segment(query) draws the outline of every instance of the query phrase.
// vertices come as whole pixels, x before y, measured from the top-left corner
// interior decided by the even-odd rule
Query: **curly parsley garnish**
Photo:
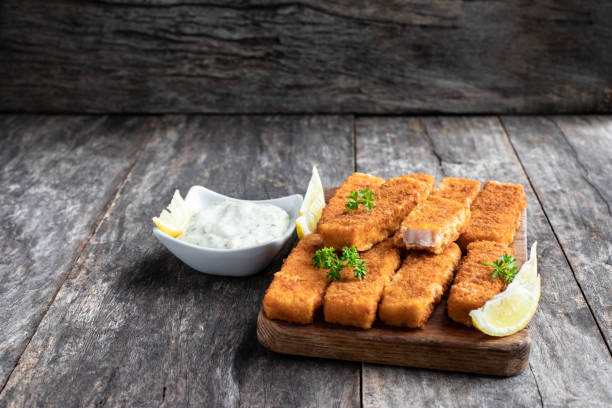
[[[359,205],[361,205],[369,211],[375,206],[374,200],[376,199],[372,191],[369,187],[364,188],[366,189],[361,189],[357,192],[351,191],[349,196],[347,196],[348,201],[345,206],[347,210],[357,210]]]
[[[498,279],[503,280],[505,284],[511,283],[515,276],[518,272],[518,268],[515,263],[516,263],[516,259],[510,255],[505,254],[500,256],[500,258],[492,263],[488,263],[482,262],[482,264],[493,268],[492,277]]]
[[[333,247],[324,247],[324,248],[317,250],[315,254],[312,258],[314,264],[316,268],[330,269],[339,262],[339,259],[335,252]]]
[[[342,248],[342,256],[338,257],[333,247],[327,247],[317,250],[315,254],[312,258],[315,267],[324,269],[328,269],[326,277],[334,281],[338,281],[341,277],[340,272],[343,268],[348,267],[353,268],[354,276],[361,280],[365,278],[367,273],[366,269],[365,262],[359,258],[359,254],[354,245],[350,248],[346,247]]]

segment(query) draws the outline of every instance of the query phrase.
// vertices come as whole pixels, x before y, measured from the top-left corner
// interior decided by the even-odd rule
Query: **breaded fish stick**
[[[382,178],[362,173],[354,173],[348,177],[338,188],[323,210],[319,223],[324,223],[333,218],[345,212],[345,207],[347,200],[347,198],[352,191],[357,191],[361,189],[369,188],[374,191],[383,184],[385,180]]]
[[[428,185],[407,175],[387,180],[380,188],[373,192],[376,198],[374,208],[369,211],[362,207],[356,210],[348,211],[329,220],[318,224],[318,233],[322,235],[325,246],[332,246],[337,249],[354,245],[359,251],[367,250],[377,243],[387,238],[396,231],[407,214],[420,202],[426,199],[430,193]]]
[[[351,268],[344,268],[341,272],[341,280],[331,283],[327,289],[324,299],[324,317],[327,322],[354,326],[366,329],[370,328],[376,318],[377,307],[385,285],[400,265],[400,250],[388,239],[378,244],[371,249],[360,254],[360,258],[365,261],[367,272],[366,276],[362,281],[355,277]]]
[[[461,258],[461,251],[455,243],[450,243],[442,253],[438,255],[423,251],[411,251],[404,260],[401,267],[384,289],[382,300],[379,307],[379,317],[386,324],[396,326],[403,326],[413,328],[423,328],[444,293],[452,282],[455,271]]]
[[[448,302],[448,316],[453,320],[467,326],[472,326],[469,311],[479,308],[505,288],[504,281],[492,277],[492,268],[481,262],[492,263],[504,254],[513,255],[513,250],[505,244],[488,241],[477,241],[470,243],[467,247],[467,255],[462,261],[450,291]]]
[[[465,205],[469,208],[474,199],[477,197],[481,189],[481,184],[479,181],[462,178],[447,177],[442,179],[432,194],[434,196],[448,199],[456,201]]]
[[[449,244],[457,240],[464,231],[470,218],[470,211],[467,206],[456,201],[438,197],[428,197],[430,198],[418,204],[416,208],[405,218],[401,225],[400,230],[404,245],[408,249],[421,249],[429,251],[436,254],[440,254]]]
[[[291,252],[284,262],[280,271],[275,274],[272,282],[267,290],[263,300],[263,309],[268,318],[303,324],[312,323],[315,313],[322,307],[324,292],[330,282],[326,275],[326,270],[317,268],[313,264],[312,258],[316,251],[321,248],[322,240],[318,234],[311,234],[304,237]]]
[[[521,215],[526,205],[526,196],[522,185],[507,183],[503,184],[496,181],[487,181],[483,190],[472,203],[471,210],[471,218],[466,230],[457,241],[461,248],[466,248],[469,243],[475,241],[494,241],[507,244],[512,243],[520,222]]]

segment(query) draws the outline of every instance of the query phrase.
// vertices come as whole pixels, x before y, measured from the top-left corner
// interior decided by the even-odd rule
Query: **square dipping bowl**
[[[186,264],[200,272],[213,275],[239,277],[250,276],[265,268],[292,236],[295,229],[295,221],[298,215],[303,199],[301,195],[297,194],[279,198],[266,200],[241,200],[225,196],[200,186],[192,186],[185,197],[185,201],[188,207],[193,214],[213,205],[224,201],[245,202],[276,205],[288,213],[290,220],[290,224],[287,230],[281,237],[259,244],[242,248],[228,249],[207,248],[194,245],[172,237],[162,232],[156,227],[153,231],[156,238],[171,252]]]

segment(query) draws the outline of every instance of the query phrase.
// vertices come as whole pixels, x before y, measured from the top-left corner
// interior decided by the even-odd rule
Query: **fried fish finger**
[[[479,241],[493,241],[508,244],[512,243],[516,232],[519,226],[522,212],[526,206],[526,198],[523,186],[519,184],[501,183],[494,181],[488,181],[481,192],[472,203],[471,210],[471,217],[465,232],[459,237],[458,244],[465,249],[470,242]]]
[[[352,191],[357,191],[362,189],[369,188],[374,191],[383,184],[385,180],[382,178],[362,173],[354,173],[348,177],[338,188],[332,197],[324,208],[318,224],[324,223],[333,218],[345,212],[345,207],[347,200],[347,198]]]
[[[454,321],[468,326],[472,325],[469,312],[482,306],[489,300],[505,288],[504,281],[492,277],[492,268],[481,263],[492,263],[504,254],[513,255],[512,249],[504,243],[485,241],[474,241],[467,246],[467,255],[462,261],[450,291],[448,302],[448,316]]]
[[[331,283],[327,289],[324,299],[324,317],[327,322],[353,326],[367,329],[371,327],[376,317],[377,307],[385,285],[400,265],[400,250],[388,239],[378,244],[371,249],[360,254],[360,258],[365,261],[367,272],[366,276],[362,281],[355,277],[351,268],[344,268],[341,272],[341,280]]]
[[[467,206],[456,201],[444,198],[433,196],[419,204],[403,221],[400,230],[404,245],[408,249],[421,249],[429,251],[436,254],[440,254],[449,244],[457,240],[464,231],[470,218],[470,211]]]
[[[442,296],[448,288],[453,279],[454,273],[461,258],[461,250],[454,242],[446,247],[442,253],[437,255],[424,251],[411,251],[404,260],[401,267],[384,289],[382,300],[379,307],[379,317],[386,324],[396,326],[403,326],[413,328],[423,328]]]
[[[312,258],[316,251],[321,248],[322,240],[319,234],[311,234],[304,237],[291,252],[284,262],[280,271],[275,274],[272,282],[267,290],[263,300],[263,309],[268,318],[282,320],[295,323],[306,324],[312,323],[316,312],[321,308],[325,291],[329,283],[325,270],[317,268],[313,265]]]

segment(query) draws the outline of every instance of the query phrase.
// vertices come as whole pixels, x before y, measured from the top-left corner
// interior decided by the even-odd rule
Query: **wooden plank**
[[[256,318],[264,293],[288,248],[263,273],[247,278],[227,278],[204,275],[188,268],[167,252],[153,237],[150,217],[158,213],[177,187],[184,192],[193,184],[201,184],[227,195],[252,199],[261,199],[305,191],[314,161],[318,164],[325,184],[338,183],[354,168],[351,117],[306,117],[170,116],[151,120],[159,126],[149,132],[154,134],[110,211],[51,306],[0,397],[0,405],[87,406],[91,405],[172,406],[267,406],[312,405],[354,406],[359,404],[360,365],[283,356],[269,352],[259,345],[255,337]]]
[[[579,284],[591,308],[610,349],[612,345],[612,305],[609,300],[612,289],[612,184],[610,173],[612,166],[612,119],[607,117],[589,116],[573,117],[503,117],[503,123],[536,191],[557,238],[561,244]]]
[[[269,349],[280,353],[402,366],[503,376],[511,376],[520,373],[528,364],[531,339],[527,328],[511,336],[495,339],[476,330],[453,322],[446,315],[446,298],[435,309],[424,329],[411,330],[387,326],[377,321],[371,329],[364,330],[326,323],[321,318],[310,325],[297,325],[267,318],[261,309],[258,317],[257,328],[257,338],[260,343]],[[527,249],[526,228],[527,220],[525,211],[513,245],[515,257],[520,265],[525,261]]]
[[[147,137],[147,127],[133,118],[76,116],[51,117],[47,116],[1,115],[0,120],[0,140],[3,146],[0,150],[0,207],[2,215],[0,223],[0,251],[3,255],[0,270],[0,389],[3,387],[76,259],[80,254],[134,162]],[[138,131],[134,138],[126,138],[124,133]]]
[[[606,406],[612,398],[609,384],[612,379],[610,357],[592,316],[559,246],[554,239],[550,226],[499,122],[496,117],[448,118],[431,117],[427,118],[360,118],[356,125],[357,169],[383,175],[426,170],[440,176],[444,175],[518,182],[524,185],[528,198],[529,227],[528,234],[530,244],[537,239],[539,252],[539,271],[542,277],[542,293],[539,308],[530,327],[532,338],[530,361],[530,369],[517,376],[502,380],[458,374],[432,372],[413,369],[401,369],[365,364],[363,370],[363,406],[396,406],[408,401],[415,405],[466,406],[532,406],[543,405],[564,406],[568,404]]]
[[[67,0],[33,1],[5,0],[0,3],[0,61],[0,109],[18,111],[73,112],[360,112],[364,113],[477,112],[610,112],[612,108],[612,88],[609,74],[612,7],[609,1],[567,2],[560,4],[548,1],[459,2],[443,0],[385,0],[374,3],[363,0],[309,0],[294,2],[279,0],[209,2],[173,0],[111,0],[74,3]]]

